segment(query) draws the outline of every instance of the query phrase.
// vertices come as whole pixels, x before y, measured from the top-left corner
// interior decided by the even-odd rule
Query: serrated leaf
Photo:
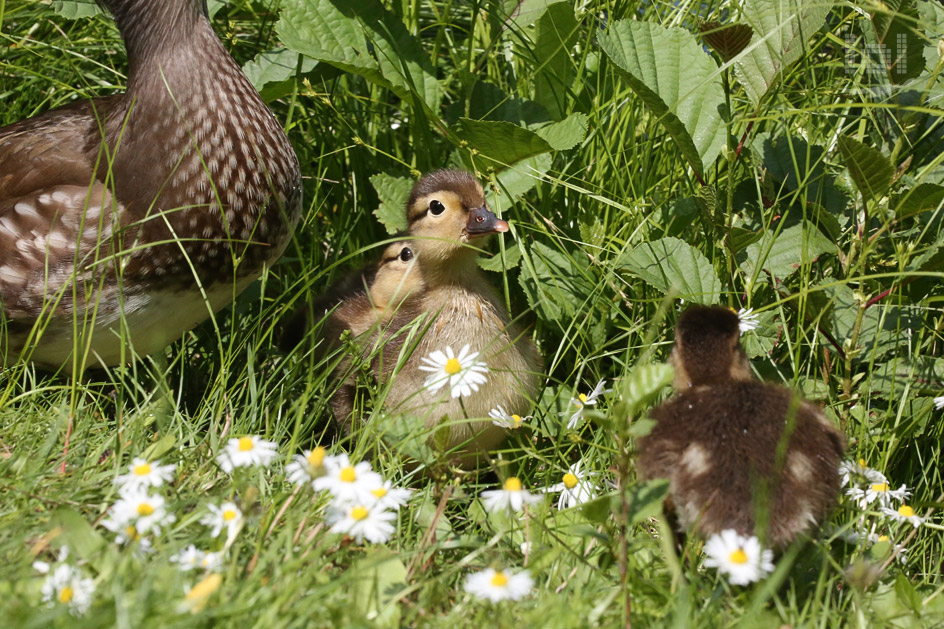
[[[585,138],[589,120],[585,114],[575,113],[563,120],[537,129],[536,133],[546,141],[555,150],[561,151],[570,149],[577,145]]]
[[[741,267],[747,277],[754,277],[758,268],[765,270],[775,278],[782,281],[803,266],[811,264],[820,255],[835,249],[833,243],[816,227],[810,223],[806,222],[783,230],[778,235],[772,230],[765,233],[761,240],[749,246],[746,251],[746,257]]]
[[[944,186],[927,183],[923,183],[895,197],[891,205],[899,217],[907,217],[928,210],[939,208],[944,200]]]
[[[593,291],[593,285],[587,278],[589,264],[578,254],[575,258],[537,241],[530,249],[531,266],[524,266],[519,280],[532,308],[536,310],[544,319],[554,321],[565,317],[569,318],[575,315],[579,306],[589,298]]]
[[[280,19],[275,28],[283,43],[290,49],[335,66],[344,71],[357,74],[372,82],[389,89],[402,99],[412,103],[415,92],[430,110],[437,111],[441,97],[441,89],[430,60],[420,44],[409,32],[401,21],[377,0],[284,0]]]
[[[52,9],[58,14],[70,19],[89,17],[97,14],[102,11],[93,0],[52,0]]]
[[[627,268],[652,286],[666,294],[671,292],[673,296],[705,304],[716,304],[720,296],[721,283],[706,256],[685,242],[672,236],[658,240],[644,243],[623,255],[618,265]]]
[[[831,0],[748,0],[744,6],[744,20],[755,30],[750,45],[735,61],[735,72],[754,105],[758,105],[771,86],[778,82],[785,70],[799,59],[807,49],[807,43],[811,37],[823,24],[832,6]]]
[[[573,5],[569,2],[558,2],[548,6],[536,23],[535,43],[533,49],[534,60],[537,71],[534,77],[534,100],[545,108],[553,119],[558,120],[564,116],[568,109],[568,96],[575,71],[572,49],[578,33],[578,25],[574,15]]]
[[[838,145],[845,165],[849,171],[850,175],[863,197],[867,199],[874,199],[881,198],[890,187],[894,174],[894,170],[888,159],[878,150],[846,136],[839,136]]]
[[[268,84],[281,82],[293,78],[301,60],[301,72],[309,72],[316,66],[317,62],[310,58],[300,55],[296,52],[283,48],[263,52],[243,66],[243,71],[256,89],[261,91]]]
[[[373,213],[384,226],[388,233],[392,235],[405,231],[407,227],[406,210],[406,203],[414,182],[409,177],[397,177],[384,173],[379,173],[370,177],[371,183],[380,198],[381,204]]]
[[[920,75],[925,68],[924,49],[927,38],[923,35],[915,0],[884,0],[881,4],[877,4],[871,15],[876,37],[880,46],[881,58],[875,60],[885,67],[889,78],[893,83],[901,84]]]
[[[691,165],[700,173],[718,157],[725,140],[725,126],[721,111],[726,107],[717,64],[699,45],[692,34],[682,28],[667,28],[651,23],[626,19],[613,23],[608,30],[598,36],[601,48],[622,73],[633,90],[659,119]]]
[[[519,162],[508,168],[500,170],[492,176],[494,186],[489,185],[485,195],[489,207],[502,211],[512,205],[517,198],[534,188],[551,166],[553,156],[549,153],[544,153]]]
[[[533,156],[552,150],[551,145],[536,133],[514,124],[502,121],[485,121],[460,118],[455,128],[456,136],[478,152],[481,156],[490,160],[498,167],[506,167]]]
[[[757,136],[750,146],[760,156],[768,173],[776,182],[784,184],[781,189],[785,192],[803,191],[798,200],[819,204],[838,213],[847,206],[846,196],[835,186],[835,178],[826,171],[825,164],[826,149],[820,145],[810,144],[800,137],[786,135],[773,138],[768,134],[762,133]],[[788,196],[781,193],[779,197]]]
[[[661,392],[663,388],[672,382],[674,374],[673,366],[663,363],[635,366],[630,373],[621,381],[622,402],[628,406],[630,413],[654,396]]]
[[[515,268],[519,263],[522,255],[519,247],[510,247],[505,250],[504,257],[499,253],[489,257],[478,257],[478,266],[484,270],[495,272],[501,272]]]
[[[699,28],[703,39],[711,48],[717,52],[724,62],[728,62],[740,53],[750,42],[754,31],[747,24],[722,24],[718,22],[705,22]]]

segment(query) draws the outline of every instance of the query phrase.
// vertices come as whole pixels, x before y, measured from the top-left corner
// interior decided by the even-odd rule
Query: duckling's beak
[[[483,206],[479,208],[474,208],[469,211],[469,216],[466,227],[466,231],[470,237],[482,236],[493,233],[498,233],[507,232],[509,229],[508,223],[500,219],[486,207]]]

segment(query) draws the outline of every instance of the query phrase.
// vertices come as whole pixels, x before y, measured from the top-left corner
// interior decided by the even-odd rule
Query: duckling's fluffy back
[[[785,388],[753,381],[736,381],[705,387],[697,387],[680,394],[650,413],[657,424],[649,435],[639,440],[638,472],[643,479],[669,478],[670,492],[681,525],[708,537],[730,527],[745,535],[754,535],[758,515],[767,514],[766,544],[779,549],[787,545],[798,535],[809,531],[825,518],[839,490],[838,465],[844,449],[841,435],[815,406],[801,400]]]

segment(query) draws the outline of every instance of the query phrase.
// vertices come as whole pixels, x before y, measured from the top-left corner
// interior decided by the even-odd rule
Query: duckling
[[[477,266],[478,248],[490,234],[508,231],[508,224],[494,215],[486,205],[483,187],[470,173],[456,170],[439,170],[423,176],[413,187],[407,203],[407,222],[424,288],[414,308],[433,319],[401,370],[393,377],[385,403],[386,411],[421,418],[428,430],[449,421],[448,438],[437,433],[436,446],[447,451],[461,446],[466,454],[493,448],[505,437],[505,431],[491,422],[488,412],[499,405],[518,414],[527,414],[539,392],[542,361],[536,347],[517,324],[513,323],[504,304]],[[432,393],[424,386],[428,373],[422,370],[422,359],[435,351],[450,348],[458,350],[467,344],[488,365],[487,382],[472,395],[455,399],[442,389]],[[465,455],[461,460],[463,465],[472,460]]]
[[[642,479],[669,478],[669,497],[680,525],[707,537],[730,527],[743,535],[762,535],[770,547],[781,549],[822,522],[835,500],[840,484],[838,468],[844,449],[843,437],[818,408],[783,387],[754,380],[750,372],[748,360],[739,343],[739,317],[728,308],[695,306],[685,311],[678,321],[671,361],[675,368],[675,396],[650,412],[656,424],[650,434],[638,441],[638,474]]]
[[[375,348],[382,347],[371,364],[371,370],[378,379],[391,370],[402,341],[395,333],[418,315],[410,306],[423,288],[423,281],[416,264],[416,258],[409,242],[399,241],[386,246],[378,263],[373,263],[345,277],[312,304],[301,309],[292,316],[282,340],[283,349],[289,350],[301,342],[308,330],[307,322],[312,315],[315,321],[324,320],[317,338],[322,341],[325,354],[340,347],[340,336],[347,330],[362,346],[362,359],[366,360]],[[344,379],[331,400],[334,419],[345,434],[350,433],[356,385],[350,358],[345,358],[334,370],[334,375]]]

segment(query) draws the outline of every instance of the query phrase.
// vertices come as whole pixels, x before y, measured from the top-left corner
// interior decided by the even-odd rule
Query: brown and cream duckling
[[[505,436],[505,431],[489,419],[489,411],[499,406],[524,416],[534,404],[539,391],[542,362],[537,349],[524,330],[512,321],[504,304],[477,266],[478,249],[489,235],[508,231],[508,224],[493,214],[486,205],[483,187],[470,173],[454,170],[439,170],[426,175],[414,185],[407,203],[408,231],[417,252],[417,263],[425,285],[415,309],[433,319],[402,369],[393,379],[385,404],[386,411],[421,418],[429,430],[448,420],[450,426],[447,440],[437,435],[437,445],[448,450],[461,446],[464,451],[487,450],[497,445]],[[435,351],[450,348],[457,351],[468,344],[488,366],[487,382],[471,395],[452,399],[448,386],[433,393],[424,386],[428,373],[420,369],[423,359]]]
[[[752,378],[747,358],[739,344],[739,317],[728,308],[694,306],[684,312],[677,323],[675,345],[671,358],[676,370],[674,397],[650,412],[656,424],[650,434],[639,440],[638,474],[642,479],[667,478],[670,482],[670,500],[680,525],[707,537],[729,528],[743,535],[760,535],[770,547],[781,549],[822,522],[836,499],[840,484],[838,468],[844,449],[842,436],[818,408],[783,387],[760,382]]]
[[[114,16],[129,55],[126,93],[79,102],[0,128],[0,299],[6,343],[2,348],[7,365],[23,358],[47,367],[73,369],[73,358],[113,366],[139,355],[159,350],[227,304],[283,253],[300,214],[301,184],[298,160],[282,128],[213,31],[207,17],[205,0],[98,0]]]
[[[380,260],[350,274],[334,285],[313,303],[297,311],[289,320],[282,341],[283,349],[288,350],[301,343],[308,333],[310,320],[316,323],[323,321],[311,341],[320,344],[319,353],[325,355],[339,348],[343,334],[348,331],[358,344],[362,360],[368,360],[372,353],[371,370],[376,378],[380,378],[392,370],[402,341],[395,333],[418,315],[414,305],[423,288],[423,281],[410,242],[400,241],[388,245],[383,252]],[[350,433],[356,386],[350,358],[344,358],[333,371],[342,381],[331,401],[332,410],[336,421],[345,433]]]

